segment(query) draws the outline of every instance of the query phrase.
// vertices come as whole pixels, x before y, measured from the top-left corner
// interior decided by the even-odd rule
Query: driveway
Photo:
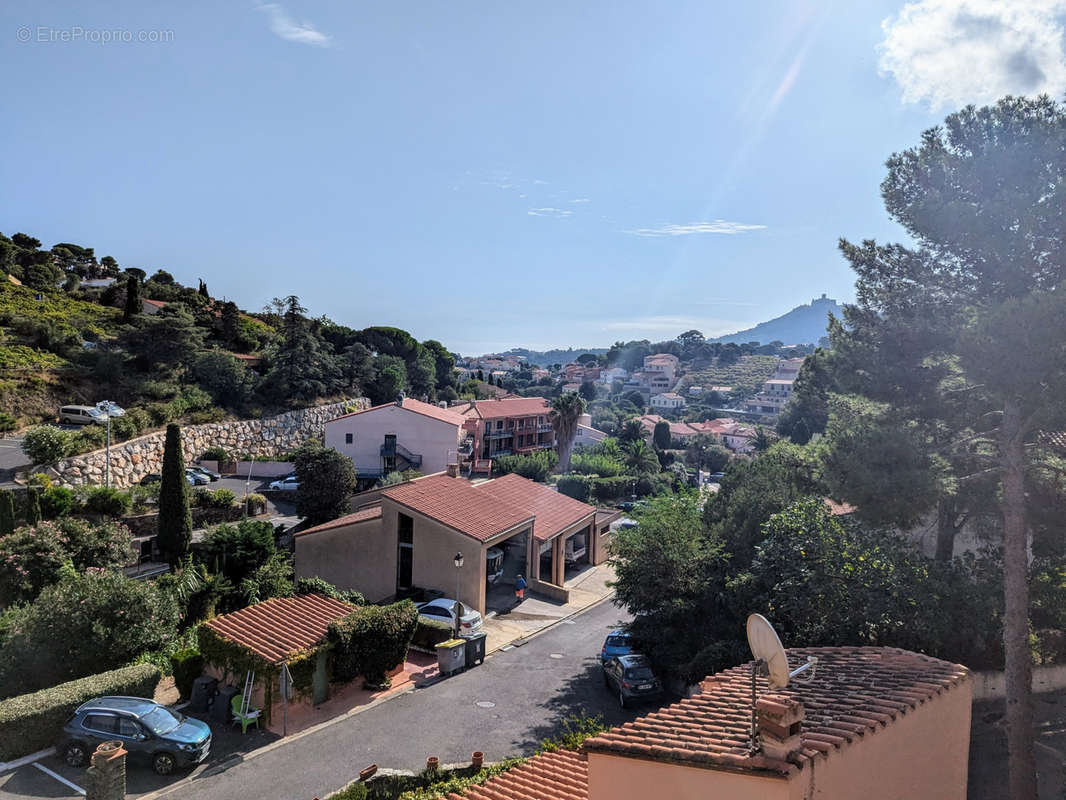
[[[0,440],[0,486],[9,485],[14,485],[13,479],[17,470],[30,466],[30,461],[23,453],[21,449],[23,436],[19,435],[8,435]]]

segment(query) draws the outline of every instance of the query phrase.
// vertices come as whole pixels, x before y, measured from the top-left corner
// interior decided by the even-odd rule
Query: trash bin
[[[210,714],[212,721],[218,722],[224,724],[230,721],[232,714],[231,702],[233,697],[241,693],[241,690],[234,686],[230,685],[220,687],[211,708]]]
[[[194,680],[189,701],[189,707],[191,711],[203,713],[207,711],[211,699],[214,695],[217,688],[218,681],[217,678],[206,676],[200,676]]]
[[[466,641],[462,639],[450,639],[436,645],[440,675],[446,676],[462,670],[466,663]]]
[[[475,632],[477,633],[465,634],[461,637],[465,642],[465,667],[470,668],[483,662],[485,656],[486,644],[486,634],[483,632]]]

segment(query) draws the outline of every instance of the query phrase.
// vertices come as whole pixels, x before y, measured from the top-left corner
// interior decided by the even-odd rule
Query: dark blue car
[[[630,654],[634,652],[628,632],[623,631],[616,631],[608,634],[601,651],[600,657],[601,661],[601,665],[605,665],[610,659],[619,656]]]
[[[111,696],[97,698],[80,706],[64,727],[56,751],[73,767],[87,766],[90,758],[98,745],[106,741],[119,740],[132,758],[147,757],[156,774],[168,775],[177,767],[199,763],[207,757],[212,739],[209,726],[200,720],[188,717],[145,698]]]

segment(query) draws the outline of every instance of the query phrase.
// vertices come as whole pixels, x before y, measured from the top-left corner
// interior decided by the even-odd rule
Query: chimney
[[[401,392],[397,396],[396,401],[396,405],[402,407],[403,403],[405,399],[405,393]]]
[[[756,702],[758,736],[762,753],[768,757],[780,760],[786,760],[801,748],[801,724],[805,714],[803,703],[786,695],[764,695]]]
[[[449,463],[447,466],[447,475],[456,479],[459,475],[459,469],[457,463]]]
[[[127,751],[122,747],[122,743],[116,740],[104,742],[98,746],[91,758],[91,765],[86,772],[86,800],[123,800],[126,795],[126,759]]]

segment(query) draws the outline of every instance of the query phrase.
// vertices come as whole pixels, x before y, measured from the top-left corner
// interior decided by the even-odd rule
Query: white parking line
[[[50,769],[38,763],[33,763],[35,767],[45,773],[74,790],[83,796],[86,795],[86,791],[72,782]]]

